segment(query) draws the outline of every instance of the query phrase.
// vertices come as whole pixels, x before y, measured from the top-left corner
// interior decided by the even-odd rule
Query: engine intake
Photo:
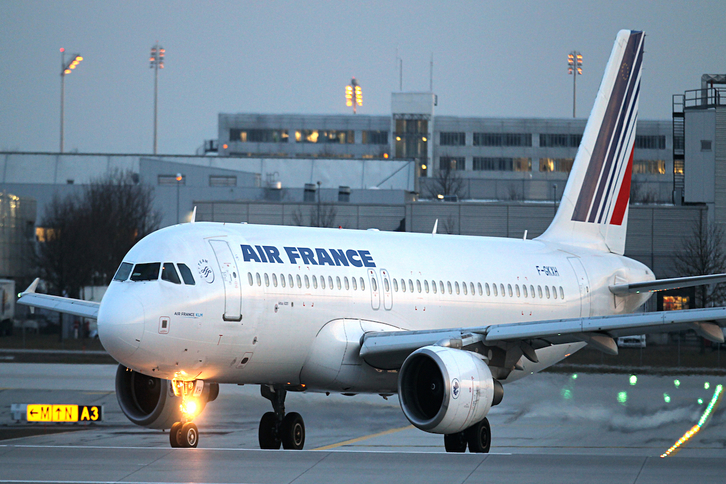
[[[399,399],[402,410],[409,421],[419,429],[433,433],[450,434],[459,432],[484,419],[491,407],[501,402],[503,395],[502,384],[494,380],[488,366],[476,353],[438,346],[426,346],[409,355],[402,366],[399,375]]]
[[[156,429],[166,429],[171,428],[172,424],[182,419],[180,407],[183,398],[174,395],[170,381],[148,376],[138,372],[130,370],[122,365],[118,366],[115,383],[117,400],[122,411],[131,422],[140,426]],[[215,401],[219,393],[219,384],[205,382],[202,394],[196,400],[200,406],[198,412],[200,414],[207,402]]]

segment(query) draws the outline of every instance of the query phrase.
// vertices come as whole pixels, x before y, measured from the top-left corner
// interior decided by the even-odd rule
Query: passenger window
[[[414,291],[413,285],[413,281],[410,279],[408,280],[409,288],[410,292],[413,293]]]
[[[349,291],[350,289],[349,280],[347,276],[345,276],[344,279],[344,283],[346,291]]]
[[[515,288],[516,295],[518,298],[521,297],[519,285],[517,284],[516,283]]]
[[[273,272],[272,277],[273,286],[276,287],[278,286],[278,282],[277,277],[275,273],[274,274]]]
[[[259,273],[256,273],[256,282],[258,286],[261,286],[261,277]]]
[[[325,276],[321,276],[320,281],[320,286],[322,290],[326,289],[326,287]]]
[[[452,286],[450,281],[447,281],[447,286],[449,295],[450,294],[452,294]]]
[[[513,292],[511,284],[508,284],[508,291],[509,297],[513,297]]]
[[[523,294],[524,298],[528,298],[528,295],[527,286],[525,285],[522,286]]]
[[[443,280],[442,282],[440,279],[439,283],[440,293],[443,294],[445,293],[444,286]]]
[[[328,276],[328,283],[329,287],[331,290],[334,289],[332,276]]]
[[[552,291],[554,300],[555,299],[557,299],[557,290],[555,286],[552,286]]]
[[[280,282],[282,287],[285,288],[286,286],[286,279],[284,274],[281,274],[280,277]]]
[[[308,275],[305,275],[304,278],[305,285],[306,289],[309,289],[310,287],[310,281]]]
[[[301,278],[299,274],[297,274],[296,277],[297,286],[298,288],[302,288],[302,283]]]
[[[470,285],[470,289],[471,295],[475,295],[475,291],[473,282],[471,282]]]
[[[551,298],[550,297],[550,293],[549,286],[545,286],[545,294],[547,299]]]
[[[424,280],[424,289],[426,293],[429,293],[429,284],[427,280]]]
[[[371,283],[372,289],[374,292],[378,290],[377,286],[377,282],[375,278],[371,278]]]
[[[352,288],[355,292],[357,289],[357,285],[356,278],[354,277],[351,278],[352,286]],[[386,290],[388,291],[389,289],[387,288]]]
[[[562,286],[560,286],[559,289],[560,294],[560,298],[564,300],[564,291]]]
[[[503,298],[504,296],[505,298],[505,290],[504,285],[500,283],[499,288],[500,286],[500,292]],[[510,289],[510,294],[511,292],[511,287]]]
[[[253,286],[254,284],[252,273],[248,272],[248,281],[250,286]]]
[[[464,282],[462,282],[462,287],[464,296],[465,295],[467,295],[467,284]],[[456,284],[458,290],[458,281]],[[458,294],[458,291],[457,292]]]
[[[490,287],[488,283],[485,283],[486,295],[489,296],[490,296],[491,292],[490,294]]]
[[[267,273],[264,273],[264,279],[266,288],[267,287],[269,287],[270,282],[269,277]]]
[[[168,262],[163,264],[161,272],[161,279],[175,284],[181,284],[181,281],[177,273],[173,263]]]
[[[128,278],[131,273],[133,266],[131,263],[122,262],[113,279],[117,281],[124,281]]]
[[[495,284],[492,285],[493,289],[493,296],[498,296],[498,294],[497,285]]]
[[[535,290],[533,285],[530,285],[530,293],[532,298],[535,298]]]
[[[423,292],[422,291],[421,283],[420,280],[417,279],[416,281],[417,291],[419,293]]]
[[[401,279],[401,288],[404,293],[407,291],[405,280]]]
[[[312,277],[313,287],[315,289],[319,288],[318,287],[318,283],[317,278],[314,274]]]
[[[541,300],[543,297],[542,288],[539,284],[537,288],[538,290],[538,296]]]
[[[339,276],[336,276],[336,285],[338,290],[342,290],[342,286],[341,281]]]
[[[387,278],[383,278],[384,286],[386,292],[390,292],[390,285]],[[355,285],[355,280],[353,277],[353,281]]]
[[[131,281],[149,281],[158,280],[161,263],[148,263],[144,264],[136,264],[132,272],[131,277]]]
[[[437,294],[437,285],[436,281],[433,281],[432,279],[431,284],[433,291],[434,294]]]
[[[364,280],[361,276],[359,280],[360,282],[360,287],[361,291],[365,291],[365,285]]]
[[[391,281],[393,281],[393,284],[394,292],[398,292],[398,283],[396,279],[395,278]]]
[[[185,284],[190,285],[195,285],[195,281],[192,274],[191,270],[186,265],[182,263],[178,263],[177,266],[183,280]]]

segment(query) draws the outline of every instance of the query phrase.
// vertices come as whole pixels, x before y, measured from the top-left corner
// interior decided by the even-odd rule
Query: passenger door
[[[392,290],[390,277],[388,271],[382,268],[380,271],[381,282],[383,286],[381,289],[383,294],[384,308],[386,310],[392,310]]]
[[[590,292],[588,276],[579,258],[571,257],[567,257],[576,275],[579,288],[579,295],[581,308],[580,317],[590,317]]]
[[[240,276],[235,259],[227,242],[223,240],[208,240],[215,254],[220,270],[220,276],[222,280],[225,293],[225,307],[223,317],[224,321],[241,321],[242,317],[241,308],[241,289]]]
[[[377,276],[376,271],[372,269],[368,269],[369,284],[371,295],[371,302],[373,310],[378,310],[380,307],[380,289]]]

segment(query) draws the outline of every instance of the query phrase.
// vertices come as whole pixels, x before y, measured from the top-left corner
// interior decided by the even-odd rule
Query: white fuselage
[[[185,264],[193,274],[195,285],[160,280],[112,282],[102,302],[98,315],[99,333],[105,347],[119,362],[134,370],[160,378],[202,379],[216,382],[303,385],[310,390],[387,392],[395,390],[395,376],[366,366],[358,355],[360,337],[365,331],[412,330],[472,327],[507,323],[593,316],[633,312],[649,295],[614,298],[607,285],[653,279],[652,273],[641,263],[613,254],[532,240],[232,224],[196,223],[169,227],[145,237],[123,259],[128,264],[165,263]],[[548,349],[550,357],[535,370],[557,361],[583,346],[563,345],[560,352]]]

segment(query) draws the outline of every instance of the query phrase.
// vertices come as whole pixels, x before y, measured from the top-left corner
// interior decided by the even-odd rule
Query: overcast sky
[[[640,103],[640,119],[671,119],[671,95],[699,87],[702,73],[726,73],[726,1],[487,1],[302,1],[290,2],[34,1],[0,0],[0,150],[59,151],[61,46],[85,58],[66,80],[65,150],[89,153],[151,153],[153,142],[153,70],[149,68],[149,50],[157,39],[166,50],[166,66],[159,74],[159,153],[193,154],[205,139],[217,139],[217,113],[293,113],[346,114],[343,89],[354,75],[362,86],[364,102],[359,114],[390,114],[390,94],[399,87],[396,53],[403,59],[403,90],[428,91],[430,54],[434,54],[433,89],[438,96],[437,114],[490,117],[570,117],[572,112],[572,77],[567,75],[566,56],[573,49],[584,55],[584,75],[578,78],[578,117],[587,117],[618,29],[646,30],[645,58]]]

